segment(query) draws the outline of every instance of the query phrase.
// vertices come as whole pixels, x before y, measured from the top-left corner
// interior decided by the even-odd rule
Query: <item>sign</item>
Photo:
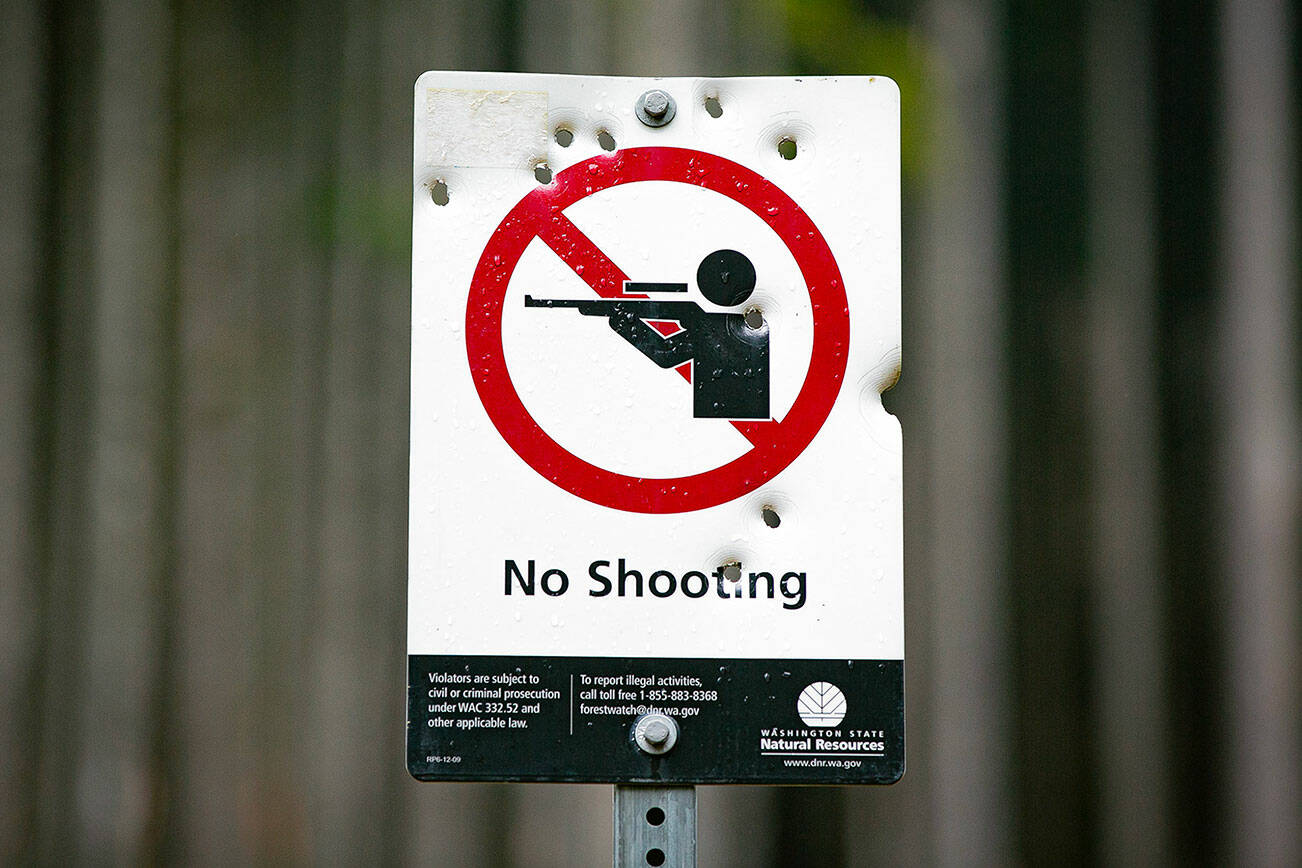
[[[879,401],[899,373],[899,95],[889,79],[644,79],[476,73],[426,73],[415,90],[408,710],[408,767],[418,779],[698,783],[890,783],[904,771],[901,430]]]
[[[470,356],[483,362],[473,371],[482,402],[500,433],[523,460],[571,492],[596,504],[637,512],[678,512],[714,506],[735,499],[780,472],[807,446],[830,411],[844,375],[848,345],[847,301],[837,265],[821,234],[797,204],[764,177],[722,157],[684,148],[628,148],[619,157],[574,165],[559,174],[552,185],[531,191],[502,221],[481,258],[471,287],[470,304],[477,317],[468,323],[467,340]],[[540,239],[603,299],[646,299],[646,293],[625,294],[630,281],[607,256],[563,216],[566,208],[601,191],[640,180],[692,185],[726,196],[764,221],[790,253],[805,279],[813,321],[813,355],[796,401],[780,422],[770,417],[768,395],[768,328],[747,329],[741,313],[709,313],[693,301],[577,302],[526,297],[525,306],[569,306],[601,318],[622,311],[631,329],[620,335],[656,363],[658,352],[683,361],[682,375],[693,385],[692,418],[730,419],[751,448],[723,465],[687,476],[664,479],[637,478],[596,467],[556,444],[528,413],[513,386],[502,352],[501,321],[507,290],[522,253],[533,240]],[[740,251],[720,250],[703,259],[695,274],[703,296],[718,306],[736,309],[752,295],[756,278],[752,263]],[[656,316],[679,325],[666,333],[641,323]],[[743,271],[750,287],[737,291]],[[685,294],[685,284],[665,284]],[[692,348],[677,347],[692,335]],[[752,371],[749,382],[737,372]],[[731,285],[719,280],[733,274]]]

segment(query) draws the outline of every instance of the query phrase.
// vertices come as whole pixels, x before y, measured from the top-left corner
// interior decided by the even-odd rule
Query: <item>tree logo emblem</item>
[[[845,696],[838,687],[828,682],[820,681],[809,684],[801,693],[797,702],[797,710],[803,722],[809,727],[834,727],[840,724],[845,716],[847,706]]]

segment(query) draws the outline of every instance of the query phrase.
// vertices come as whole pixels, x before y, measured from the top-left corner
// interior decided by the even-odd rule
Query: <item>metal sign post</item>
[[[668,866],[672,868],[691,868],[696,865],[696,787],[686,786],[667,787],[618,785],[614,787],[614,868],[643,868],[647,866]]]
[[[407,762],[413,776],[428,781],[562,781],[615,783],[617,863],[691,865],[695,847],[695,784],[892,784],[904,770],[902,436],[879,396],[897,377],[900,357],[899,92],[887,78],[649,79],[431,71],[415,87]]]

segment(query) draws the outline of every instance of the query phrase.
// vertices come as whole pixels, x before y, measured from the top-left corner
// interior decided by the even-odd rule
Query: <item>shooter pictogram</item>
[[[693,418],[769,419],[769,330],[766,322],[750,327],[743,313],[706,311],[694,302],[653,299],[614,299],[598,300],[536,299],[526,294],[525,307],[573,308],[585,316],[605,317],[612,329],[662,369],[692,362]],[[756,284],[756,272],[750,260],[738,251],[724,249],[705,256],[696,273],[697,287],[707,300],[722,307],[735,307],[748,300]],[[686,292],[687,284],[625,282],[625,293]],[[665,337],[649,326],[645,320],[676,320],[682,330]]]

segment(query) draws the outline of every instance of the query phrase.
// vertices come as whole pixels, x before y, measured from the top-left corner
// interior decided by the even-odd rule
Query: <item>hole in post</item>
[[[778,144],[777,149],[779,154],[783,159],[792,160],[796,158],[798,149],[795,140],[790,138],[783,138]]]
[[[770,528],[777,528],[781,522],[781,518],[775,509],[769,505],[762,508],[762,518],[765,524]]]
[[[574,135],[572,131],[564,128],[558,128],[555,133],[554,137],[557,144],[563,148],[567,148],[573,143]]]
[[[731,582],[736,582],[740,581],[742,572],[741,564],[735,561],[731,561],[722,565],[724,578]]]
[[[747,327],[751,329],[759,329],[764,325],[764,321],[762,313],[758,307],[752,307],[745,312],[744,317],[744,321]]]
[[[722,107],[718,98],[714,96],[707,96],[704,101],[704,107],[708,114],[713,118],[719,118],[723,113]]]
[[[647,822],[653,826],[660,826],[664,821],[666,816],[664,811],[658,807],[652,807],[647,811],[646,816]]]
[[[535,179],[541,184],[550,184],[554,175],[546,163],[540,163],[535,167],[534,172]]]
[[[607,130],[600,130],[597,135],[597,139],[598,143],[603,150],[612,151],[616,150],[616,143],[614,138]]]
[[[649,866],[660,866],[664,865],[666,857],[664,851],[658,848],[652,848],[647,851],[646,856],[646,861]]]

